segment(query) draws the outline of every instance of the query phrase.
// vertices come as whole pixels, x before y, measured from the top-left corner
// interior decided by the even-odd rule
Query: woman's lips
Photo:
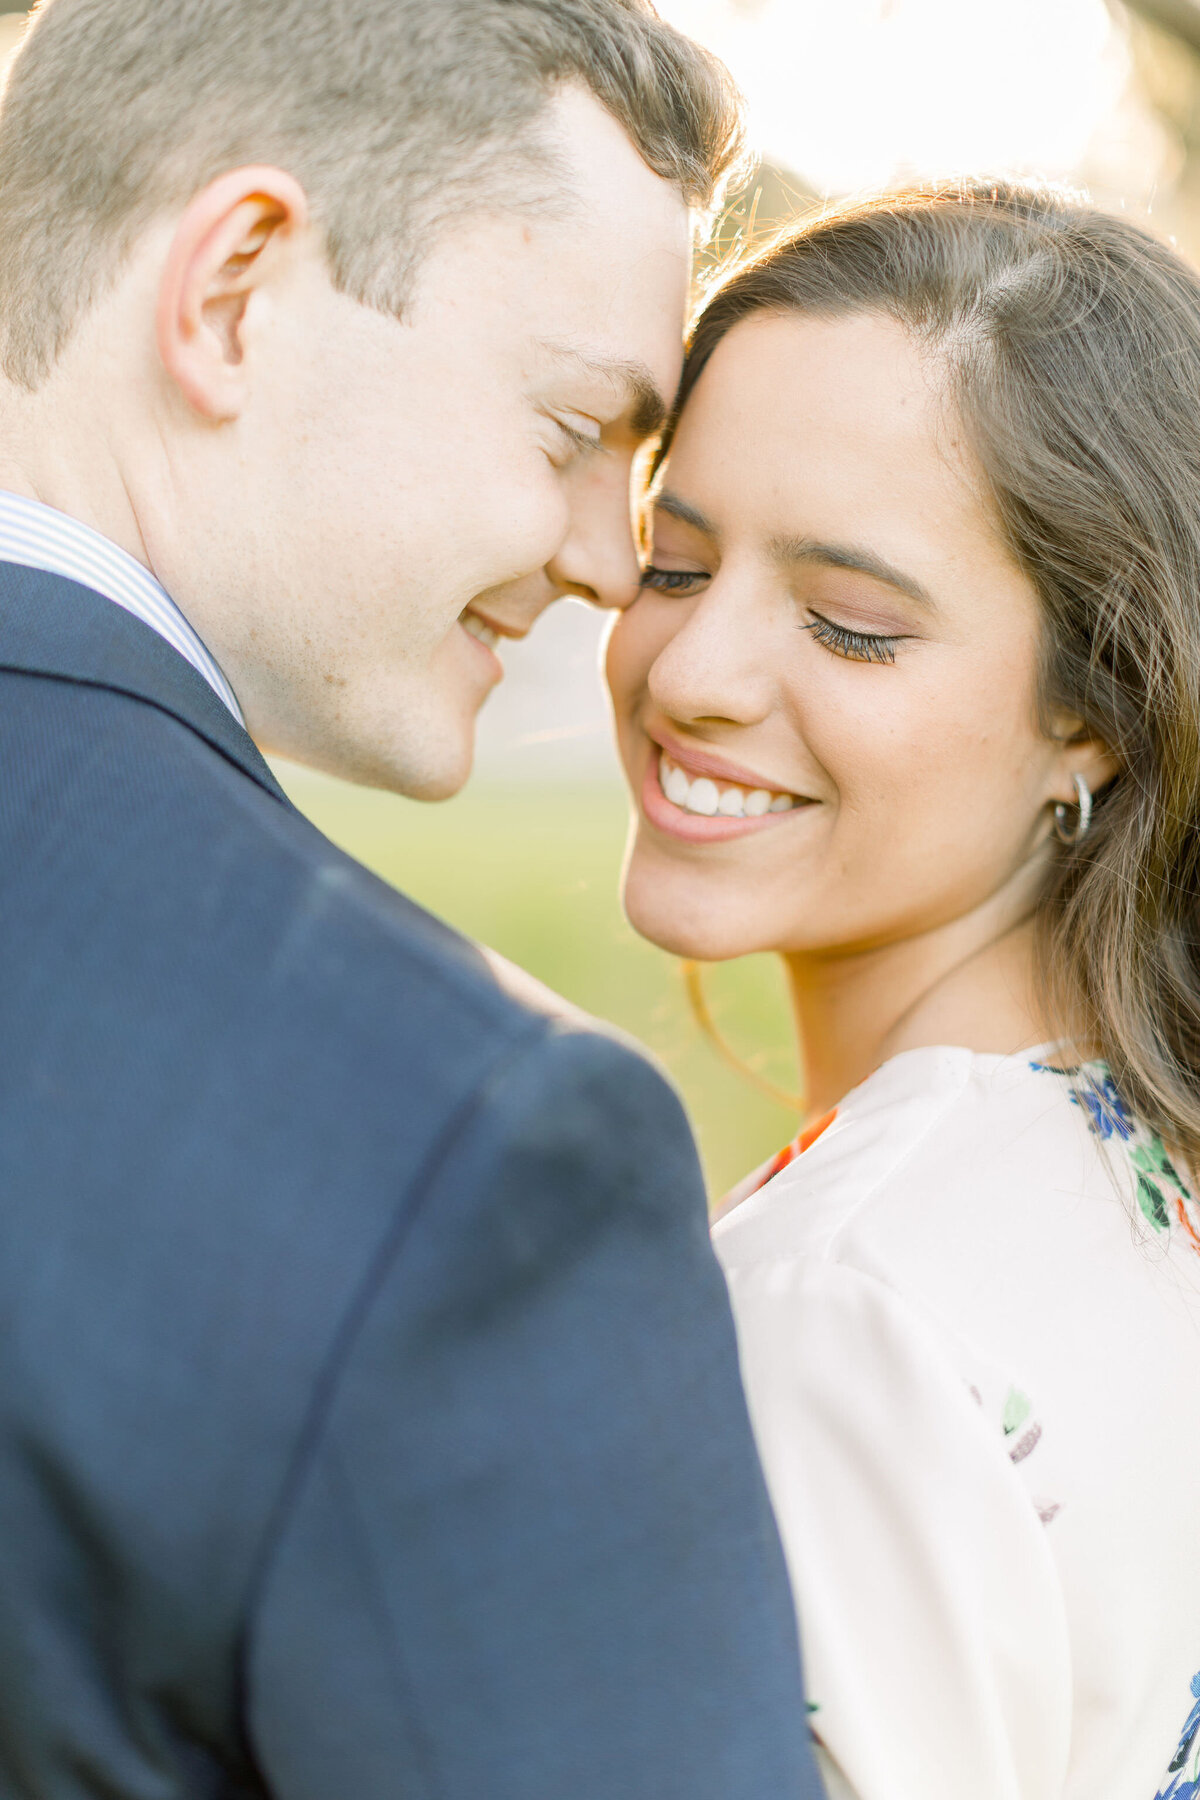
[[[774,787],[745,766],[696,745],[674,739],[666,730],[656,725],[653,732],[643,727],[655,750],[664,752],[671,761],[681,766],[690,780],[705,776],[722,785],[737,785],[748,791],[763,790],[773,795],[787,793],[792,799],[797,798],[792,791]]]
[[[723,842],[780,824],[787,815],[812,803],[801,797],[690,773],[652,741],[641,792],[642,811],[651,825],[683,841],[697,843]]]

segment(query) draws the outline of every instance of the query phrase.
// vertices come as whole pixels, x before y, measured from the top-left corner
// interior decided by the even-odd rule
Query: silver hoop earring
[[[1077,796],[1077,807],[1072,809],[1067,803],[1056,803],[1054,810],[1054,834],[1064,845],[1071,846],[1079,844],[1085,837],[1090,827],[1093,808],[1093,797],[1086,781],[1079,773],[1072,776]],[[1073,823],[1070,816],[1073,811],[1075,815]]]

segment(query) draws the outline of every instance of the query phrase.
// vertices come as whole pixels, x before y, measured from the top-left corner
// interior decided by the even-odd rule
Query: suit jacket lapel
[[[203,677],[170,645],[140,619],[93,590],[55,574],[0,562],[0,669],[13,669],[111,689],[139,698],[174,715],[286,805],[290,804],[255,744]]]

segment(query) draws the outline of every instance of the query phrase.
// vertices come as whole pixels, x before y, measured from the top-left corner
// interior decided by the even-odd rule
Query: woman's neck
[[[824,1113],[889,1057],[907,1049],[950,1043],[981,1052],[1011,1053],[1045,1040],[1050,1028],[1039,1007],[1032,924],[1028,916],[1012,921],[1011,896],[1001,898],[969,915],[921,935],[869,949],[838,954],[785,956],[805,1075],[805,1094],[811,1112]]]

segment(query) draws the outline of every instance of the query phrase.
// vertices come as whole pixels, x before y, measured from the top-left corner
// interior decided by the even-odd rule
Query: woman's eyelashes
[[[831,652],[848,660],[878,663],[894,663],[897,645],[902,641],[901,637],[861,632],[844,627],[816,612],[810,612],[810,619],[803,627],[817,642]]]
[[[698,585],[711,579],[706,572],[685,570],[667,570],[651,564],[644,567],[641,576],[641,587],[670,595],[686,597],[695,592]]]
[[[827,650],[847,660],[875,663],[894,663],[897,647],[903,640],[901,635],[888,635],[858,631],[842,626],[810,609],[810,617],[802,628]],[[670,570],[651,564],[644,567],[641,578],[641,586],[669,596],[692,597],[711,576],[704,571]]]
[[[881,664],[894,664],[897,647],[904,639],[902,634],[887,635],[856,630],[840,625],[810,607],[808,619],[802,627],[826,650],[847,660]],[[693,596],[712,578],[708,571],[667,569],[650,562],[642,568],[641,587],[666,595],[684,598]]]

